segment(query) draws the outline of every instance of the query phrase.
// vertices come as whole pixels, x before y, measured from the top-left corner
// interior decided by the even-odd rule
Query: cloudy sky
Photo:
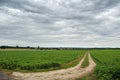
[[[29,46],[35,46],[54,47],[120,47],[120,0],[0,0],[0,45],[12,45]]]

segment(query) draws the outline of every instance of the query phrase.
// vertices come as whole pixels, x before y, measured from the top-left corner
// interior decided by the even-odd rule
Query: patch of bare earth
[[[36,72],[30,73],[25,73],[17,72],[13,72],[11,75],[12,78],[16,80],[73,80],[77,78],[80,78],[86,75],[87,74],[91,73],[94,69],[96,65],[92,58],[91,59],[90,52],[87,52],[81,60],[77,66],[66,69],[52,71],[46,72],[38,72],[34,73]],[[88,53],[89,62],[89,66],[85,67],[86,68],[81,68],[81,65],[85,58],[87,54]]]

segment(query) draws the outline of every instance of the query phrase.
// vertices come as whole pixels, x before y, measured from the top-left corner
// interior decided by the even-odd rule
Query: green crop
[[[92,53],[92,55],[94,59],[97,64],[96,71],[95,69],[96,76],[97,76],[99,80],[120,80],[120,50],[93,50]]]
[[[42,71],[44,69],[51,69],[62,68],[62,66],[60,65],[66,64],[76,59],[82,55],[85,51],[83,50],[41,50],[43,51],[39,50],[32,50],[28,51],[30,50],[18,51],[15,50],[11,51],[0,51],[0,68],[3,69],[14,70],[12,71],[16,70],[21,71],[19,70],[35,71]]]

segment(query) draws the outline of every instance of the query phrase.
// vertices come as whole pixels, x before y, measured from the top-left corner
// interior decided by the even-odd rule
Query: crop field
[[[85,52],[85,50],[22,50],[24,51],[20,50],[20,51],[15,50],[9,51],[10,50],[6,50],[4,51],[0,51],[0,69],[5,69],[15,71],[25,70],[30,71],[44,71],[44,69],[50,69],[48,70],[64,68],[67,66],[68,67],[76,65],[78,62],[74,60],[78,59],[80,59]],[[75,61],[75,62],[72,63],[72,65],[70,65],[71,61]],[[67,64],[69,65],[66,65]]]
[[[95,71],[96,77],[97,75],[98,80],[120,80],[120,50],[93,50],[91,51],[92,55],[93,58],[97,64]]]

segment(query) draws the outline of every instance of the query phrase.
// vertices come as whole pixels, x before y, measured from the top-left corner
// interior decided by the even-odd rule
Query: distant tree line
[[[16,45],[18,46],[0,46],[1,49],[35,49],[35,47],[25,46],[27,47],[23,47]]]
[[[93,50],[98,49],[96,50],[100,49],[98,50],[109,49],[120,49],[120,48],[108,48],[110,47],[106,48],[81,48],[77,47],[79,48],[75,47],[38,47],[40,46],[36,47],[31,47],[29,46],[23,47],[16,45],[18,46],[0,46],[0,49],[32,49],[45,50]]]

